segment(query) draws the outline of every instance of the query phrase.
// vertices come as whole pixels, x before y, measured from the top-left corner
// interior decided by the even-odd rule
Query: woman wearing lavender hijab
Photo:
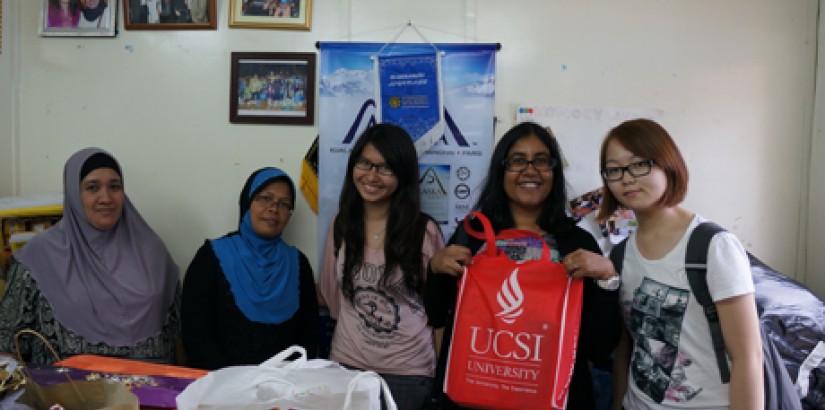
[[[14,256],[7,275],[8,283],[0,302],[0,352],[15,352],[14,337],[20,329],[29,328],[41,333],[63,358],[82,353],[121,357],[161,363],[172,363],[175,356],[175,342],[179,333],[179,272],[162,241],[136,210],[124,192],[124,181],[120,166],[111,154],[96,148],[86,148],[69,157],[64,170],[64,213],[61,221],[48,230],[35,236]],[[55,359],[40,340],[24,336],[20,340],[20,352],[26,362],[51,364]]]

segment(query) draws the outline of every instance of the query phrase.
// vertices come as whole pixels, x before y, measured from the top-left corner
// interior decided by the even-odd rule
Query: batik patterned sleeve
[[[26,267],[12,259],[7,275],[7,283],[0,302],[0,352],[16,353],[14,338],[18,331],[27,328],[35,329],[36,316],[35,311],[36,301],[40,294],[36,284]],[[20,353],[26,359],[30,354],[30,337],[22,337],[20,341]]]

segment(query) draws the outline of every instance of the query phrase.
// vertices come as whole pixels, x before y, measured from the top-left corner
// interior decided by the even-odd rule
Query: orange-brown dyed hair
[[[688,171],[684,160],[678,148],[669,133],[658,123],[647,119],[635,119],[626,121],[609,131],[602,143],[600,153],[600,169],[604,169],[606,165],[606,152],[608,144],[614,141],[638,157],[654,160],[656,166],[663,170],[667,178],[668,183],[666,191],[656,204],[664,206],[673,206],[682,202],[687,192],[688,182]],[[621,205],[609,188],[607,182],[603,180],[603,196],[597,220],[604,221]]]

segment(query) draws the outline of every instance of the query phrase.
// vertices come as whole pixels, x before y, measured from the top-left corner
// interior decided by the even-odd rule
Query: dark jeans
[[[433,378],[425,376],[409,376],[381,374],[382,377],[387,383],[399,410],[421,410],[426,402],[430,399],[433,386]],[[384,402],[382,397],[382,410],[384,407]]]
[[[412,376],[385,374],[379,373],[388,386],[395,402],[399,410],[422,410],[432,396],[432,390],[434,381],[432,377],[422,376]],[[364,369],[342,364],[346,369],[363,371]],[[381,393],[381,402],[382,410],[386,410],[383,392]]]

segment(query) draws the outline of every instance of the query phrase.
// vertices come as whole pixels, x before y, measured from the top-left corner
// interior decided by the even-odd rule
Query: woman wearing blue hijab
[[[244,364],[259,364],[291,345],[302,345],[310,357],[317,355],[318,337],[318,309],[313,272],[305,255],[296,248],[284,242],[281,235],[289,220],[294,209],[295,187],[289,176],[280,169],[270,167],[257,170],[248,179],[239,198],[240,218],[238,230],[215,240],[207,240],[198,251],[187,270],[184,282],[181,311],[183,340],[189,366],[211,369]]]

